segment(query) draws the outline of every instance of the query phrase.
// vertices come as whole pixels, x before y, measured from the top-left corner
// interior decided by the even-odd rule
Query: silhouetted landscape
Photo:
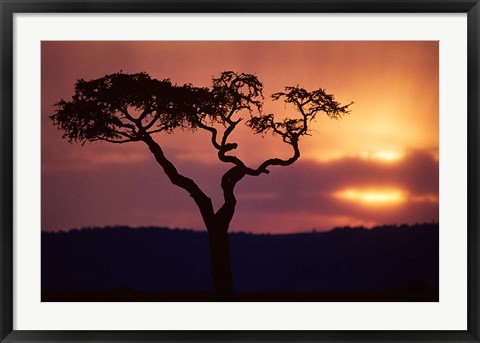
[[[438,224],[416,224],[418,225],[384,226],[371,229],[360,228],[337,228],[327,232],[315,232],[291,234],[261,234],[233,233],[229,234],[233,277],[236,289],[235,301],[438,301],[439,269],[439,241]],[[121,226],[112,227],[75,229],[68,232],[42,232],[42,301],[215,301],[209,263],[208,232],[152,227],[132,228]]]

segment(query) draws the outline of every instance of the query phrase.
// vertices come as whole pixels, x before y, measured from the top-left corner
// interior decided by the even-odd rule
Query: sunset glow
[[[364,152],[360,154],[361,158],[366,159],[371,159],[376,160],[381,162],[390,163],[398,162],[405,155],[397,151],[380,151],[372,153]]]
[[[298,232],[314,227],[324,231],[336,226],[431,222],[439,220],[439,43],[435,41],[110,41],[43,41],[42,46],[42,143],[42,229],[48,231],[67,230],[73,227],[115,225],[154,225],[205,230],[205,225],[189,193],[172,184],[145,144],[140,141],[123,144],[100,142],[69,144],[49,119],[57,101],[71,99],[77,79],[89,80],[120,72],[129,74],[143,72],[158,80],[169,79],[176,85],[190,84],[196,87],[212,87],[212,78],[225,71],[254,74],[262,84],[264,99],[262,114],[273,114],[278,121],[288,118],[300,118],[290,103],[272,100],[271,95],[297,85],[309,91],[323,88],[343,105],[353,102],[350,113],[337,120],[329,118],[324,112],[319,112],[308,133],[299,140],[300,158],[289,167],[273,166],[259,176],[244,176],[234,189],[237,203],[230,229],[236,231],[263,232]],[[183,175],[195,181],[218,211],[224,200],[221,184],[222,176],[234,164],[220,162],[209,131],[177,129],[170,134],[158,133],[154,137],[168,158]],[[256,168],[264,161],[271,158],[289,159],[294,152],[277,133],[255,134],[245,124],[250,115],[246,109],[236,115],[244,119],[228,138],[228,143],[236,143],[238,148],[227,153],[242,160],[249,168]],[[134,116],[140,115],[131,107]]]
[[[399,204],[404,203],[407,199],[406,193],[400,190],[390,189],[366,189],[362,190],[358,189],[348,189],[341,191],[334,194],[337,198],[354,202],[356,202],[368,205],[395,205]]]

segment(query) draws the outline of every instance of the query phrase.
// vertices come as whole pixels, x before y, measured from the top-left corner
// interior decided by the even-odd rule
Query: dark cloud
[[[235,229],[247,228],[252,231],[276,231],[270,227],[279,220],[277,230],[287,231],[291,221],[297,227],[304,221],[304,228],[315,227],[326,228],[321,219],[330,226],[339,217],[338,225],[352,225],[358,223],[389,223],[418,222],[438,220],[438,203],[424,196],[438,195],[438,163],[431,154],[413,150],[397,163],[379,163],[358,158],[348,158],[324,163],[302,160],[287,168],[272,168],[270,174],[257,177],[247,177],[240,182],[237,189],[238,205],[236,214],[240,219],[233,222]],[[89,225],[125,224],[130,225],[164,225],[182,227],[204,228],[195,205],[186,192],[172,185],[151,157],[134,163],[101,163],[75,170],[55,169],[45,171],[42,176],[42,225],[45,230],[69,229],[75,227]],[[410,198],[403,204],[392,206],[366,206],[359,203],[337,199],[332,194],[339,190],[352,187],[397,188],[409,193]],[[217,207],[221,202],[220,177],[229,166],[177,161],[178,170],[193,178],[213,199]]]

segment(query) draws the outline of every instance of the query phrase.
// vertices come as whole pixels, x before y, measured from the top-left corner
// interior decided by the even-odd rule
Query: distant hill
[[[371,292],[388,291],[413,287],[438,289],[439,277],[439,243],[438,224],[422,224],[410,226],[387,226],[370,229],[358,228],[339,228],[323,233],[306,233],[281,235],[232,233],[230,239],[233,274],[237,292],[257,293],[272,292],[300,293],[319,292]],[[52,233],[42,232],[42,255],[41,268],[42,292],[100,291],[123,290],[142,292],[209,292],[213,289],[209,270],[208,239],[206,232],[151,227],[141,228],[117,227],[106,227]]]

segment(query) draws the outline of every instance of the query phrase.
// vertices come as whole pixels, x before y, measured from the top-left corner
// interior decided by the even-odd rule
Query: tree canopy
[[[211,88],[195,87],[191,84],[175,85],[169,79],[159,80],[152,78],[147,73],[126,74],[121,72],[88,81],[82,79],[77,81],[72,99],[68,101],[62,99],[55,104],[56,110],[50,117],[55,125],[63,132],[63,137],[72,142],[103,141],[118,143],[149,140],[151,135],[159,132],[172,133],[175,129],[192,130],[205,130],[210,133],[212,144],[218,152],[219,161],[233,164],[242,169],[245,174],[256,175],[268,172],[268,167],[274,165],[289,165],[299,158],[300,152],[298,145],[300,137],[309,134],[311,125],[319,113],[324,113],[331,118],[339,118],[350,112],[350,104],[342,105],[324,89],[309,91],[299,86],[288,86],[282,91],[271,95],[272,101],[282,101],[293,106],[296,111],[296,116],[277,120],[274,114],[263,114],[262,107],[264,102],[263,85],[255,75],[230,71],[226,71],[213,78]],[[282,140],[293,148],[293,154],[289,159],[269,158],[255,168],[248,167],[232,153],[238,146],[236,142],[229,142],[230,135],[240,123],[247,125],[255,135],[270,133],[280,136]],[[248,118],[241,118],[236,114],[249,112]]]

